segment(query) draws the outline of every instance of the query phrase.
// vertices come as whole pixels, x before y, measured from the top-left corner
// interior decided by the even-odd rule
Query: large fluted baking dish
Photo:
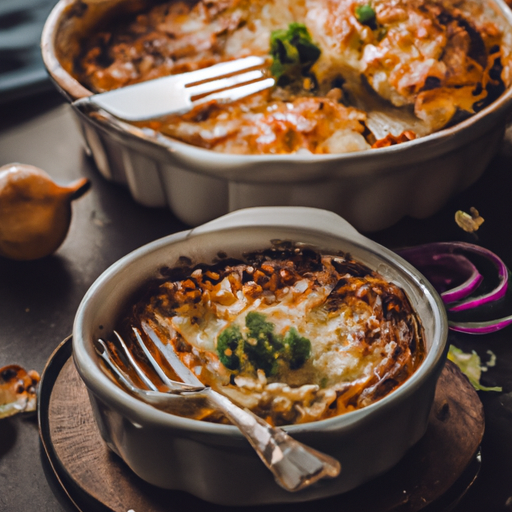
[[[73,332],[74,359],[79,373],[88,388],[96,420],[107,445],[122,458],[135,473],[152,484],[166,488],[186,491],[208,501],[228,505],[249,505],[310,500],[348,491],[392,467],[425,432],[438,377],[444,364],[447,335],[447,320],[441,300],[430,284],[411,266],[394,253],[363,236],[336,214],[324,210],[295,207],[269,207],[238,210],[197,228],[171,235],[142,247],[121,259],[101,275],[86,294],[76,315]],[[400,286],[406,293],[423,326],[426,356],[413,375],[389,395],[366,407],[329,419],[284,427],[294,437],[337,458],[342,464],[342,474],[334,480],[324,480],[298,493],[288,493],[278,486],[236,427],[184,418],[164,413],[132,397],[105,375],[93,347],[94,339],[108,336],[133,293],[158,274],[160,268],[176,265],[180,257],[188,257],[193,263],[211,263],[221,251],[229,256],[238,257],[245,252],[270,247],[275,239],[305,243],[327,251],[348,251],[352,257],[380,273],[385,279]]]
[[[126,185],[137,202],[150,207],[168,207],[188,225],[197,225],[233,210],[253,206],[296,205],[326,208],[342,215],[360,230],[369,231],[387,227],[406,215],[421,218],[431,215],[444,205],[448,198],[475,182],[483,172],[500,145],[508,115],[512,108],[512,92],[510,88],[496,101],[464,122],[430,135],[396,146],[336,155],[236,155],[219,153],[177,141],[149,129],[141,129],[118,120],[102,112],[88,115],[76,111],[88,147],[101,174],[106,178]],[[144,4],[144,0],[60,0],[47,20],[42,39],[43,57],[48,71],[63,94],[71,101],[92,94],[70,75],[70,63],[77,54],[80,39],[113,5],[133,9]],[[486,0],[502,22],[509,45],[512,37],[512,15],[502,0]]]

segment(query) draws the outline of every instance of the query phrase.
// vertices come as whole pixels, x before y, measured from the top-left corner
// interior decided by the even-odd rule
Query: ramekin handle
[[[237,210],[197,227],[192,230],[191,234],[195,235],[217,230],[248,226],[282,226],[295,227],[314,230],[328,234],[355,239],[366,239],[353,226],[340,216],[330,211],[309,207],[256,207]]]

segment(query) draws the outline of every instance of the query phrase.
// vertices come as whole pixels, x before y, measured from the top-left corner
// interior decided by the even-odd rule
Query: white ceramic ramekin
[[[148,129],[140,129],[100,112],[94,116],[82,114],[75,109],[87,145],[101,174],[107,179],[126,185],[137,202],[150,207],[168,207],[185,223],[194,226],[236,209],[254,206],[308,206],[328,209],[341,215],[361,231],[371,231],[388,227],[406,215],[423,219],[439,210],[449,198],[477,180],[499,148],[503,135],[507,117],[512,110],[512,92],[510,88],[495,102],[471,118],[455,126],[416,140],[395,146],[340,155],[271,155],[253,156],[223,154],[185,144]],[[59,90],[71,101],[92,94],[70,75],[69,70],[78,45],[78,39],[112,5],[141,5],[144,0],[60,0],[47,20],[42,37],[43,59]],[[512,14],[502,0],[488,0],[506,32],[509,46],[512,39]]]
[[[418,271],[394,253],[363,236],[336,214],[323,210],[295,207],[241,209],[195,229],[174,234],[144,246],[121,259],[101,275],[84,297],[76,316],[73,332],[73,352],[78,371],[88,389],[96,420],[107,445],[122,458],[133,471],[146,481],[165,488],[183,490],[209,501],[226,505],[249,505],[310,500],[348,491],[392,467],[425,432],[439,374],[444,364],[447,333],[447,322],[444,307],[437,293]],[[195,262],[211,263],[221,250],[234,258],[245,252],[269,247],[275,239],[310,244],[325,250],[342,250],[380,273],[388,280],[398,284],[407,294],[422,323],[426,347],[425,359],[415,373],[403,384],[389,395],[368,407],[326,420],[284,428],[298,439],[337,458],[342,464],[341,476],[333,480],[324,480],[312,487],[296,493],[289,493],[278,486],[236,427],[193,420],[165,413],[139,401],[119,387],[103,373],[93,347],[93,340],[109,335],[129,298],[149,280],[158,276],[160,268],[176,265],[181,255]]]

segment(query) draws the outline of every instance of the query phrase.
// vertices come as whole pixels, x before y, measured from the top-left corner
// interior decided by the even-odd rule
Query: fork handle
[[[205,392],[205,396],[236,426],[248,440],[263,462],[273,474],[276,481],[280,486],[289,491],[297,491],[325,477],[333,478],[339,475],[341,466],[338,460],[302,444],[291,437],[282,429],[273,427],[247,409],[243,409],[234,404],[226,397],[210,388]]]

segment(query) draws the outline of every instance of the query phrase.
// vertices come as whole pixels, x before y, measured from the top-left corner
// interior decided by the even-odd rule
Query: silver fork
[[[164,344],[150,324],[143,322],[142,327],[146,335],[144,340],[138,329],[132,328],[138,345],[144,353],[151,367],[160,380],[160,387],[164,386],[165,392],[159,391],[157,386],[142,368],[140,362],[133,355],[120,335],[116,332],[120,349],[130,366],[148,389],[143,389],[132,380],[116,361],[116,357],[108,343],[100,339],[96,348],[99,355],[121,384],[136,396],[147,403],[158,406],[165,406],[179,397],[185,398],[199,395],[205,398],[208,404],[225,415],[241,432],[245,436],[268,469],[272,472],[277,483],[286,490],[293,492],[303,489],[325,477],[333,478],[339,475],[342,466],[338,461],[293,439],[282,429],[273,427],[247,409],[240,408],[223,395],[204,385],[190,369],[182,363],[170,344]],[[166,360],[175,372],[184,382],[179,382],[171,379],[166,375],[146,344],[153,344],[153,348]]]
[[[246,58],[225,62],[206,68],[186,73],[159,78],[147,81],[79,99],[72,104],[82,111],[89,111],[91,104],[102,109],[119,118],[129,121],[144,121],[172,114],[184,114],[196,106],[213,101],[220,102],[232,102],[274,86],[275,80],[267,76],[264,69],[260,69],[268,63],[264,57],[251,56]]]

